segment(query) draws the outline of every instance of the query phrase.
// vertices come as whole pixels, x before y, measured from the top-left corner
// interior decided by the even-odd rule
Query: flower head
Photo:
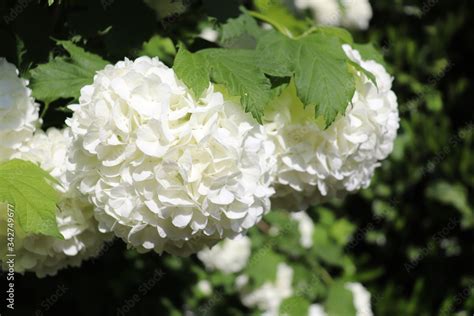
[[[40,130],[25,144],[21,148],[13,157],[38,163],[43,169],[59,180],[60,184],[56,187],[62,194],[56,215],[56,219],[59,230],[64,240],[37,234],[26,234],[19,227],[15,227],[16,234],[15,239],[15,248],[16,260],[15,271],[21,273],[28,271],[35,272],[39,278],[48,275],[55,275],[58,270],[70,266],[79,266],[82,261],[98,254],[102,247],[103,243],[109,236],[103,234],[98,231],[96,222],[93,216],[93,208],[86,198],[66,182],[66,155],[71,141],[68,128],[62,131],[52,128],[45,133]],[[0,217],[0,227],[6,226],[6,217]],[[7,229],[1,229],[2,235]],[[7,213],[2,211],[1,216]]]
[[[315,19],[319,24],[335,26],[340,25],[341,19],[341,9],[339,5],[337,0],[296,0],[295,4],[298,9],[311,9],[313,13]]]
[[[341,22],[342,26],[353,29],[365,30],[369,27],[369,23],[373,15],[372,8],[368,0],[343,0],[342,3],[344,9],[344,13],[342,17]]]
[[[227,274],[234,273],[241,271],[246,265],[250,256],[251,250],[251,242],[249,238],[245,236],[238,238],[233,239],[235,240],[227,239],[216,245],[210,249],[205,249],[197,253],[198,258],[204,263],[207,269],[212,270],[218,270]]]
[[[295,212],[291,213],[291,218],[298,223],[298,228],[300,235],[300,243],[302,247],[307,249],[312,247],[313,243],[314,223],[310,216],[304,211]]]
[[[266,140],[262,127],[234,101],[227,99],[211,85],[199,98],[195,98],[189,89],[176,77],[175,73],[156,58],[141,57],[134,61],[127,60],[108,66],[97,74],[92,85],[84,87],[81,92],[80,104],[72,106],[75,115],[68,122],[73,132],[74,142],[70,162],[81,191],[89,195],[96,207],[96,216],[103,231],[112,231],[130,245],[144,251],[167,252],[180,255],[189,255],[224,238],[237,236],[256,224],[270,207],[269,197],[273,194],[270,177],[272,165],[273,144]]]
[[[345,288],[351,291],[353,296],[353,300],[354,306],[356,310],[356,316],[373,316],[371,304],[371,294],[362,284],[358,283],[346,283]]]
[[[324,25],[339,26],[343,26],[348,28],[364,30],[368,28],[370,20],[372,17],[372,8],[368,0],[344,0],[340,1],[336,0],[296,0],[295,4],[298,9],[311,9],[317,23]]]
[[[268,281],[254,291],[248,292],[245,287],[247,280],[244,275],[239,277],[236,281],[239,283],[237,287],[241,287],[241,300],[244,305],[251,308],[257,308],[263,311],[262,315],[269,316],[275,316],[280,315],[280,306],[282,302],[293,294],[292,281],[293,283],[293,269],[285,263],[280,263],[277,267],[277,274],[274,281]]]
[[[374,75],[376,79],[377,86],[362,72],[357,72],[356,91],[344,115],[339,116],[326,130],[314,117],[314,107],[304,107],[297,97],[294,86],[290,86],[267,112],[264,118],[267,135],[275,144],[278,162],[275,177],[276,194],[273,200],[276,206],[284,207],[294,210],[303,210],[310,204],[329,198],[343,195],[347,192],[352,192],[368,186],[375,169],[380,165],[380,161],[384,159],[391,153],[399,124],[398,107],[395,94],[391,89],[392,79],[381,65],[372,60],[366,61],[362,59],[359,52],[344,44],[344,50],[349,58]]]
[[[39,104],[35,103],[31,95],[31,91],[27,86],[29,82],[18,77],[19,72],[13,64],[7,62],[5,58],[0,58],[0,157],[0,162],[9,160],[18,148],[33,135],[38,119]]]

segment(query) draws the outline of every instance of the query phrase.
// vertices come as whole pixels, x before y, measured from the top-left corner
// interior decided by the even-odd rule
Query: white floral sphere
[[[298,223],[298,228],[300,235],[300,244],[303,248],[310,249],[313,245],[314,223],[310,216],[304,211],[297,212],[291,212],[291,218]]]
[[[391,153],[399,124],[398,106],[396,96],[391,89],[392,79],[382,65],[370,60],[362,60],[359,52],[344,44],[343,48],[349,58],[374,75],[376,79],[377,86],[362,72],[357,72],[356,91],[344,115],[338,117],[326,130],[314,117],[314,107],[305,108],[297,98],[294,86],[286,90],[265,115],[264,122],[268,136],[275,143],[278,162],[275,177],[276,192],[273,202],[275,207],[281,207],[293,210],[302,210],[311,204],[333,197],[341,196],[348,192],[352,192],[368,186],[375,169],[380,165],[380,161],[384,159]]]
[[[311,304],[308,311],[308,316],[328,316],[325,311],[323,306],[319,304]]]
[[[334,26],[343,26],[348,28],[364,30],[368,28],[370,20],[373,14],[371,5],[368,0],[341,0],[340,2],[337,0],[296,0],[295,5],[297,8],[302,10],[307,9],[311,9],[315,19],[318,24]]]
[[[39,278],[48,275],[55,275],[58,270],[70,266],[79,266],[82,261],[98,254],[102,247],[104,240],[109,237],[99,232],[93,214],[93,208],[86,198],[68,184],[65,177],[66,167],[66,156],[71,140],[68,128],[62,131],[52,128],[45,133],[39,129],[30,141],[25,144],[13,157],[38,163],[43,169],[59,180],[61,185],[57,188],[62,194],[58,207],[56,218],[59,230],[64,240],[37,234],[25,234],[20,228],[16,226],[15,251],[15,272],[22,273],[29,271],[35,272]],[[4,227],[6,223],[6,213],[2,209],[0,220],[0,227]],[[5,233],[7,229],[2,229],[0,235]],[[4,258],[3,249],[0,257]]]
[[[274,281],[267,281],[260,287],[253,291],[247,291],[246,286],[248,279],[245,275],[239,276],[236,280],[236,285],[241,293],[241,300],[244,306],[251,308],[257,308],[262,311],[262,316],[276,316],[280,315],[280,307],[282,302],[293,294],[292,281],[293,283],[293,269],[285,263],[280,263],[277,267],[277,274]]]
[[[345,288],[351,291],[353,296],[353,300],[354,306],[356,310],[356,316],[373,316],[371,304],[371,294],[362,284],[358,283],[346,283]]]
[[[199,35],[199,37],[204,39],[210,42],[215,42],[217,41],[219,37],[219,32],[214,29],[210,27],[207,27],[203,28]]]
[[[76,171],[81,191],[89,195],[96,207],[96,216],[104,231],[112,231],[126,242],[140,251],[168,252],[179,255],[190,255],[227,237],[233,238],[255,225],[270,208],[269,198],[273,193],[270,176],[273,163],[273,144],[266,139],[262,127],[234,101],[225,98],[210,85],[200,98],[194,98],[189,90],[176,76],[173,69],[168,68],[156,58],[141,57],[134,61],[126,60],[108,66],[97,74],[92,85],[84,87],[81,91],[80,104],[72,106],[75,115],[68,121],[74,136],[74,144],[70,161]]]
[[[346,27],[354,29],[366,30],[369,26],[369,23],[373,15],[372,8],[368,0],[341,0],[344,8],[344,13],[341,20],[341,24]]]
[[[337,0],[296,0],[295,5],[297,8],[302,10],[307,9],[311,9],[315,19],[319,24],[326,25],[335,26],[340,25],[341,21],[341,16],[342,14],[341,9]]]
[[[196,286],[200,293],[205,296],[209,296],[211,295],[213,291],[212,284],[207,280],[200,280],[197,284],[197,286]]]
[[[33,135],[38,119],[39,104],[35,103],[31,95],[31,91],[27,86],[29,82],[18,77],[19,72],[13,64],[7,62],[5,58],[0,58],[0,153],[0,162],[9,160],[18,148]]]
[[[210,249],[201,250],[197,255],[199,260],[203,262],[207,269],[211,270],[218,270],[226,274],[236,273],[242,270],[247,265],[251,252],[251,242],[249,238],[243,235],[241,238],[227,239],[219,243]]]

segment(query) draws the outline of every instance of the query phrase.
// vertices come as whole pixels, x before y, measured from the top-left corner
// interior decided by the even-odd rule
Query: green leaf
[[[377,87],[378,87],[375,75],[367,70],[357,63],[356,63],[349,59],[348,64],[353,67],[358,71],[361,72],[366,76],[367,76],[372,83]]]
[[[24,60],[25,55],[27,51],[26,50],[24,41],[19,37],[16,34],[16,47],[17,65],[19,66],[21,74],[23,72]]]
[[[279,210],[275,210],[270,212],[266,218],[266,222],[274,228],[278,229],[279,235],[275,237],[275,242],[277,238],[278,239],[275,243],[275,247],[279,252],[287,254],[293,257],[297,257],[306,254],[305,249],[300,246],[300,233],[298,229],[298,223],[290,218],[289,212]]]
[[[349,240],[356,228],[355,227],[352,223],[345,219],[339,219],[330,229],[330,234],[333,239],[340,245],[344,246]]]
[[[373,60],[387,68],[384,59],[383,55],[370,43],[365,43],[367,44],[353,44],[352,47],[360,52],[361,56],[364,60]]]
[[[291,77],[295,71],[296,42],[283,35],[280,33],[272,31],[273,32],[267,32],[259,41],[257,47],[258,54],[257,55],[259,67],[268,75],[279,77]]]
[[[352,292],[345,288],[343,282],[335,282],[329,289],[328,297],[325,303],[325,309],[328,315],[329,316],[356,316],[356,311],[353,302],[353,297]]]
[[[15,217],[20,228],[26,233],[36,233],[59,238],[62,238],[57,226],[56,217],[57,204],[59,201],[59,194],[51,185],[58,182],[46,172],[33,163],[21,160],[16,159],[0,164],[0,201],[14,205],[15,209]]]
[[[442,95],[438,90],[434,90],[431,92],[426,94],[425,98],[427,107],[430,111],[436,112],[440,112],[441,111],[443,107],[443,102]]]
[[[344,113],[353,96],[355,89],[355,68],[365,73],[374,80],[374,76],[357,65],[352,65],[350,60],[343,51],[341,37],[348,37],[343,32],[335,28],[322,29],[322,31],[303,36],[297,39],[291,39],[275,31],[270,31],[258,38],[256,50],[216,49],[206,49],[193,54],[184,51],[179,54],[175,63],[175,69],[179,77],[195,92],[202,92],[205,80],[208,75],[212,82],[225,85],[232,95],[240,96],[246,111],[251,113],[260,122],[266,105],[281,92],[281,88],[287,85],[288,80],[294,77],[298,97],[305,106],[314,106],[315,118],[324,122],[327,127],[335,120],[337,116]],[[200,55],[205,59],[196,57]],[[337,32],[338,36],[332,35]]]
[[[314,105],[316,117],[323,116],[327,127],[335,120],[338,114],[344,114],[347,107],[355,91],[355,83],[354,76],[348,71],[347,62],[347,58],[342,48],[338,39],[333,37],[311,35],[307,37],[298,45],[296,59],[295,80],[298,95],[305,105]]]
[[[302,33],[306,31],[311,25],[312,21],[308,20],[304,20],[296,18],[294,14],[292,14],[282,2],[277,0],[255,0],[254,3],[259,13],[254,15],[278,29],[284,34],[289,35],[297,35]]]
[[[144,43],[141,50],[139,50],[138,55],[143,56],[158,57],[162,61],[171,66],[173,59],[176,54],[176,50],[175,46],[173,42],[170,38],[165,38],[158,35],[154,35],[150,40]]]
[[[319,217],[319,222],[325,226],[328,227],[332,226],[335,223],[336,219],[336,218],[333,211],[331,209],[324,207],[317,207],[317,209],[316,210]]]
[[[327,294],[327,289],[325,281],[323,280],[320,271],[324,270],[319,264],[317,260],[314,260],[314,257],[311,252],[306,251],[306,258],[297,262],[292,262],[291,266],[293,270],[293,278],[292,285],[294,294],[302,296],[308,300],[313,301],[326,296]],[[308,265],[306,262],[308,261],[312,262]]]
[[[310,304],[307,300],[300,296],[293,296],[288,298],[283,301],[280,307],[279,314],[283,315],[294,316],[307,315],[308,313],[309,308]]]
[[[352,47],[353,43],[353,39],[351,33],[346,30],[342,28],[337,27],[325,26],[319,26],[315,29],[315,33],[318,33],[329,36],[333,36],[338,37],[341,41],[342,43],[346,43],[351,45]]]
[[[57,43],[62,46],[69,53],[70,57],[56,57],[49,62],[38,66],[31,71],[31,87],[35,98],[49,103],[60,98],[72,98],[77,99],[80,94],[80,89],[84,86],[92,83],[96,71],[103,69],[108,63],[99,56],[88,52],[69,41],[58,41]]]
[[[285,262],[284,257],[274,252],[271,248],[267,246],[252,252],[252,255],[246,268],[245,272],[253,282],[254,287],[257,288],[264,284],[266,282],[271,282],[276,280],[277,268],[279,263]]]
[[[100,56],[87,52],[82,48],[77,46],[73,43],[69,41],[57,41],[58,44],[64,47],[71,57],[71,60],[76,64],[92,72],[94,72],[103,68],[109,63],[100,57]]]
[[[256,58],[256,52],[249,50],[232,50],[211,49],[203,51],[207,57],[211,70],[211,81],[226,85],[232,95],[237,95],[241,97],[241,102],[246,112],[250,112],[256,120],[260,123],[263,115],[265,106],[269,103],[272,97],[270,80],[265,75],[258,67],[255,62]]]
[[[343,251],[342,247],[338,245],[330,239],[329,233],[325,227],[317,223],[314,228],[313,239],[313,246],[311,250],[317,257],[328,264],[335,266],[342,266],[343,255]]]
[[[324,207],[317,207],[316,210],[319,217],[314,226],[313,239],[313,246],[311,250],[312,253],[326,263],[333,266],[343,267],[345,258],[344,253],[344,247],[349,240],[350,236],[355,231],[355,226],[345,219],[337,219],[333,211]]]
[[[466,226],[474,223],[474,217],[473,208],[469,206],[468,195],[468,191],[466,187],[459,183],[452,184],[444,181],[438,181],[431,184],[426,190],[426,196],[430,199],[439,203],[452,206],[460,212],[463,216],[462,224]]]
[[[193,92],[196,97],[200,97],[203,92],[209,86],[209,82],[210,74],[205,56],[199,54],[195,54],[191,53],[182,46],[181,46],[176,56],[173,67],[177,75]]]
[[[206,49],[193,54],[180,49],[174,67],[179,78],[198,95],[204,88],[206,80],[210,80],[215,83],[225,85],[231,95],[240,96],[240,100],[246,112],[250,112],[259,123],[262,117],[265,105],[270,102],[272,97],[270,80],[265,75],[259,68],[256,62],[256,52],[252,50],[210,49]]]
[[[245,12],[237,18],[229,19],[226,23],[221,26],[221,34],[219,42],[221,46],[229,48],[238,46],[240,48],[254,48],[256,44],[256,39],[260,37],[264,32],[258,25],[255,19]]]
[[[355,91],[355,78],[349,66],[350,61],[345,54],[341,46],[341,40],[337,37],[319,33],[314,33],[298,39],[291,39],[275,32],[271,32],[262,38],[257,47],[260,68],[269,75],[276,76],[294,76],[298,96],[305,106],[311,105],[315,107],[315,117],[322,117],[327,127],[334,121],[338,114],[344,114],[347,107]]]

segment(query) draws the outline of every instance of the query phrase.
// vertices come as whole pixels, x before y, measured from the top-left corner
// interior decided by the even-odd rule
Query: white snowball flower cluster
[[[359,283],[348,283],[344,286],[352,292],[354,305],[356,310],[356,316],[373,316],[371,304],[371,295],[363,285]]]
[[[383,66],[371,60],[367,61],[363,60],[358,52],[345,44],[343,48],[349,58],[374,75],[376,79],[377,86],[362,72],[357,72],[356,91],[344,115],[339,117],[326,129],[314,119],[314,107],[305,108],[297,98],[294,86],[286,90],[265,115],[264,120],[267,133],[276,146],[278,164],[275,179],[276,193],[273,206],[296,210],[303,210],[309,205],[331,197],[342,195],[346,192],[353,192],[359,189],[368,187],[374,171],[387,156],[391,153],[399,124],[398,106],[396,96],[391,89],[392,79]]]
[[[295,0],[295,6],[299,9],[303,10],[307,9],[311,9],[315,19],[319,24],[334,26],[340,25],[341,17],[341,10],[339,4],[337,0]]]
[[[88,194],[96,207],[96,215],[102,230],[111,231],[140,251],[167,252],[178,255],[190,255],[225,238],[233,238],[255,225],[270,208],[270,196],[275,192],[271,186],[271,170],[274,166],[274,145],[266,139],[263,128],[235,102],[227,99],[211,85],[200,98],[194,98],[188,88],[176,77],[175,73],[156,58],[141,57],[134,61],[121,61],[98,72],[92,85],[84,87],[81,91],[80,104],[71,106],[75,113],[67,123],[72,128],[74,143],[70,161],[82,193]]]
[[[29,82],[18,77],[19,72],[13,64],[7,62],[5,58],[0,58],[0,153],[0,162],[9,160],[14,153],[21,147],[24,142],[31,138],[38,122],[38,117],[39,105],[35,103],[31,95],[31,91],[27,86]]]
[[[342,26],[350,28],[364,30],[368,28],[370,20],[373,14],[371,5],[368,0],[340,0],[342,1],[334,0],[296,0],[295,5],[297,8],[302,10],[307,9],[311,9],[313,12],[315,20],[320,24],[334,26]]]
[[[204,27],[199,35],[199,37],[200,37],[210,42],[215,42],[218,40],[219,34],[217,31],[210,27]]]
[[[300,235],[300,243],[302,247],[307,249],[312,247],[313,243],[313,239],[314,225],[313,221],[308,214],[304,210],[299,212],[295,212],[291,213],[291,218],[298,222],[298,227]]]
[[[210,249],[205,249],[197,253],[199,260],[203,262],[207,269],[212,270],[218,270],[226,274],[235,273],[240,271],[247,265],[251,252],[251,242],[249,238],[244,236],[233,239],[227,239],[219,243]]]
[[[52,128],[45,133],[39,129],[30,141],[25,144],[13,157],[38,163],[43,169],[59,180],[61,186],[57,187],[62,196],[58,206],[56,218],[59,230],[64,240],[37,234],[26,234],[17,227],[17,234],[15,240],[16,263],[15,268],[16,272],[34,271],[39,278],[48,275],[55,275],[58,270],[70,266],[79,266],[82,261],[99,254],[106,236],[98,231],[96,222],[93,216],[93,208],[86,198],[68,184],[65,177],[66,169],[66,155],[71,141],[68,128],[62,131]],[[6,224],[6,218],[0,218],[1,228]],[[7,229],[2,229],[0,234],[4,234]],[[4,252],[0,255],[4,259]],[[2,211],[2,216],[7,213]]]
[[[201,293],[202,294],[206,296],[210,296],[211,295],[213,290],[212,285],[209,281],[205,280],[202,280],[197,283],[197,288]]]
[[[241,276],[236,280],[238,288],[242,288],[241,299],[243,305],[252,308],[257,308],[263,311],[262,316],[276,316],[280,315],[280,306],[282,302],[293,294],[292,284],[293,276],[293,269],[285,263],[280,263],[277,268],[276,280],[273,282],[266,282],[259,288],[251,292],[245,292],[244,287],[247,282],[245,276]]]
[[[323,306],[319,304],[313,304],[309,306],[308,316],[327,316],[326,312],[325,311]]]
[[[370,21],[373,15],[372,8],[368,0],[342,0],[342,4],[344,12],[341,19],[341,25],[348,28],[364,30],[368,29]]]

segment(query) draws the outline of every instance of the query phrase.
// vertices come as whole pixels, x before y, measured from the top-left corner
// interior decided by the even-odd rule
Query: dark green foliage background
[[[365,284],[373,295],[372,303],[375,315],[451,315],[459,311],[474,312],[474,115],[473,107],[474,91],[473,77],[474,35],[472,28],[474,6],[472,1],[441,1],[373,0],[374,15],[369,31],[353,34],[359,42],[373,41],[383,52],[391,72],[395,76],[394,87],[399,99],[401,126],[394,153],[378,170],[370,188],[341,202],[326,205],[338,218],[347,219],[357,227],[352,240],[345,248],[345,253],[352,258],[357,268],[356,278]],[[238,1],[191,1],[191,10],[184,14],[172,16],[158,22],[154,11],[140,1],[111,0],[107,1],[68,1],[48,7],[44,1],[25,1],[26,5],[10,24],[5,19],[20,2],[0,0],[0,55],[18,65],[23,75],[38,64],[47,62],[49,58],[63,53],[52,39],[79,39],[80,45],[112,62],[138,56],[143,43],[156,34],[172,38],[175,43],[181,41],[192,50],[215,46],[203,40],[193,40],[199,22],[209,14],[223,21],[238,14]],[[83,264],[81,268],[68,269],[53,277],[38,279],[30,273],[16,278],[16,314],[21,315],[118,315],[117,310],[139,290],[140,285],[154,275],[155,268],[165,273],[162,279],[135,304],[129,315],[179,315],[188,308],[206,304],[205,300],[198,302],[192,289],[199,277],[196,271],[197,261],[195,257],[184,259],[153,254],[139,255],[127,249],[118,241],[108,246],[101,257]],[[240,315],[249,313],[240,303],[236,295],[224,290],[213,311],[214,315]],[[45,116],[44,127],[61,126],[68,113],[61,109],[71,100],[60,100],[52,104]],[[69,290],[46,309],[45,299],[50,299],[61,284]],[[18,37],[24,42],[24,54],[18,54]],[[3,276],[1,290],[5,289]]]

